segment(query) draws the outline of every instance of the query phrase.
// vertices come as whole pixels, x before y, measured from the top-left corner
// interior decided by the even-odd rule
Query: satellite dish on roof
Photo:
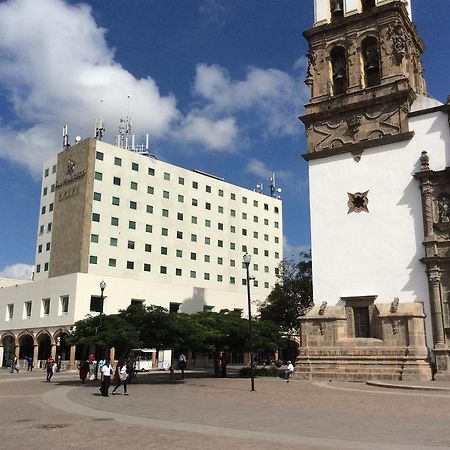
[[[81,136],[76,136],[75,139],[75,143],[79,143],[82,139]]]

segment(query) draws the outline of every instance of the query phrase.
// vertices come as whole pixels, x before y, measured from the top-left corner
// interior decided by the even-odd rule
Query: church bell
[[[332,0],[331,10],[331,14],[334,16],[338,16],[343,15],[343,0]]]

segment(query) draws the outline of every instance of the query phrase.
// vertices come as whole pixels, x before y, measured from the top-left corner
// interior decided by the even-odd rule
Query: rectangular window
[[[218,240],[218,247],[223,247],[223,240]]]
[[[183,232],[179,231],[177,231],[177,239],[183,239]]]
[[[194,189],[198,189],[198,182],[194,181],[192,182],[192,186]]]
[[[267,257],[269,256],[269,251],[268,250],[264,250],[264,256]]]
[[[246,229],[242,229],[242,234],[243,236],[247,236],[247,230]]]
[[[204,262],[205,262],[209,263],[210,261],[210,255],[204,255]]]
[[[55,184],[52,184],[51,187],[51,192],[54,192],[55,190]]]
[[[25,318],[29,318],[31,317],[32,309],[32,302],[30,301],[26,301],[24,305]]]
[[[99,235],[95,234],[91,234],[91,242],[94,243],[98,243],[99,239]]]
[[[163,198],[168,199],[169,199],[170,195],[168,191],[163,191]]]
[[[246,220],[247,218],[247,214],[246,213],[242,213],[242,219]]]
[[[182,250],[177,249],[176,252],[176,257],[177,257],[181,258],[182,256]]]
[[[14,316],[14,304],[8,304],[7,307],[7,320],[12,320]]]
[[[265,226],[269,225],[269,223],[268,219],[264,219],[264,225],[267,225]]]
[[[269,267],[268,266],[264,266],[264,271],[265,273],[269,273]]]
[[[167,267],[165,266],[160,266],[160,273],[163,274],[167,274]]]
[[[274,224],[275,228],[279,228],[279,222],[274,222]]]
[[[219,265],[223,265],[223,259],[222,257],[218,257],[217,260],[217,264]]]
[[[138,163],[134,163],[133,161],[132,166],[132,170],[135,171],[139,171],[139,165]]]
[[[224,191],[221,189],[218,190],[218,195],[221,197],[225,196],[224,195]]]
[[[151,186],[147,186],[147,193],[153,195],[154,193],[154,187]]]
[[[275,259],[279,259],[279,253],[277,252],[275,252],[274,257],[275,255]]]
[[[136,222],[134,221],[129,221],[129,223],[128,228],[131,229],[136,229]]]
[[[155,175],[155,170],[152,168],[148,168],[148,175],[153,176]]]
[[[147,263],[144,263],[144,271],[146,272],[150,272],[151,270],[151,264]]]
[[[205,237],[205,240],[204,241],[206,245],[210,245],[210,238],[209,237]]]
[[[246,245],[242,245],[241,249],[242,247],[242,252],[247,252],[247,246]]]
[[[279,212],[279,208],[275,206],[274,209],[274,211],[277,215]]]
[[[49,168],[46,168],[44,174],[45,177],[48,177],[49,175]]]
[[[138,183],[133,181],[131,181],[130,184],[130,189],[135,190],[139,189],[138,188]]]
[[[113,184],[117,186],[120,186],[121,184],[121,179],[118,177],[113,177]]]
[[[196,271],[190,271],[190,278],[194,278],[195,280],[196,276]]]
[[[50,249],[50,242],[46,243],[46,251],[49,251]]]
[[[223,230],[224,228],[223,227],[223,223],[218,223],[218,230]]]
[[[90,255],[89,260],[90,264],[97,264],[97,256]]]
[[[96,201],[101,201],[101,193],[95,192],[94,191],[93,198]]]
[[[223,213],[224,211],[223,207],[222,206],[218,206],[218,211],[219,213]]]
[[[52,228],[52,223],[51,222],[47,224],[47,232],[50,232]]]
[[[146,224],[145,229],[146,232],[151,233],[152,233],[152,225],[150,224]]]
[[[207,193],[211,193],[211,186],[208,186],[208,184],[205,188],[205,189]]]
[[[169,217],[169,210],[167,209],[162,209],[162,216],[165,217]]]
[[[269,287],[269,282],[264,282],[264,288],[268,289]]]
[[[196,256],[197,256],[195,252],[191,252],[190,257],[191,260],[196,260]]]
[[[230,267],[235,267],[235,260],[230,260]]]
[[[232,209],[230,211],[230,215],[233,217],[237,216],[236,215],[236,211]]]
[[[254,231],[253,233],[253,237],[257,239],[258,237],[258,232]]]
[[[269,210],[269,205],[265,203],[264,204],[264,210],[267,211]]]
[[[223,280],[223,276],[221,275],[217,275],[217,280],[218,282],[222,282]]]
[[[256,207],[258,207],[258,201],[256,200],[253,201],[253,206]]]
[[[183,213],[177,213],[177,220],[182,221],[183,221]]]
[[[164,180],[165,180],[169,181],[170,179],[170,174],[166,172],[164,172]]]
[[[146,243],[144,249],[145,247],[145,252],[151,252],[152,247],[151,244]]]
[[[269,235],[265,234],[264,235],[264,239],[265,241],[269,241]]]
[[[198,206],[198,200],[193,198],[192,201],[192,206]]]
[[[52,212],[54,207],[54,204],[52,203],[50,203],[49,207],[49,211]]]
[[[38,253],[42,253],[42,244],[38,246]]]
[[[147,213],[151,213],[152,215],[153,211],[153,206],[151,205],[146,205],[146,211]]]
[[[133,201],[130,201],[129,204],[130,209],[132,209],[136,210],[137,208],[137,202]]]
[[[207,210],[211,210],[211,204],[208,202],[206,202],[205,205],[205,209]]]
[[[121,166],[122,165],[122,161],[121,158],[115,157],[114,160],[114,164],[118,166]]]
[[[230,248],[231,250],[235,250],[235,243],[231,242],[230,244]]]
[[[254,223],[258,223],[258,218],[259,217],[255,216],[253,218]]]
[[[69,296],[62,296],[60,297],[61,313],[63,314],[67,314],[69,309]]]
[[[42,299],[42,315],[44,316],[48,316],[50,313],[50,298],[45,298],[47,299]]]
[[[258,253],[258,248],[253,248],[253,254],[257,255]]]
[[[176,268],[175,275],[178,276],[182,276],[182,269],[180,268]]]
[[[258,271],[259,266],[257,265],[259,264],[253,264],[253,269],[254,271]]]
[[[95,180],[102,181],[102,173],[96,171],[95,174]]]
[[[113,195],[112,200],[112,205],[117,206],[121,205],[120,204],[120,199],[118,197],[114,197]]]
[[[116,259],[113,258],[109,258],[108,265],[111,267],[116,267],[117,261],[116,263]]]
[[[184,196],[180,194],[178,194],[178,202],[183,203],[184,203]]]
[[[41,266],[39,263],[36,268],[36,272],[39,273],[40,273],[41,267]]]
[[[127,248],[130,249],[135,249],[135,241],[128,240]]]
[[[211,221],[209,219],[205,219],[205,226],[207,227],[211,227]]]
[[[167,247],[161,247],[161,255],[166,255],[168,254],[168,250]]]
[[[236,282],[235,281],[235,277],[231,276],[230,277],[230,284],[235,284]]]
[[[46,206],[43,206],[41,209],[41,214],[45,214],[46,210]]]
[[[230,231],[231,233],[235,233],[236,231],[236,230],[235,226],[230,226]]]
[[[97,151],[96,154],[96,159],[99,160],[103,161],[104,158],[104,154],[101,152]]]
[[[191,223],[193,224],[197,224],[197,218],[196,216],[192,216],[191,219]]]
[[[184,178],[182,177],[178,177],[178,182],[180,185],[184,185]]]
[[[279,238],[278,237],[274,237],[274,242],[278,244],[279,242]]]
[[[104,303],[104,297],[96,296],[91,296],[90,305],[90,311],[93,312],[103,313]]]
[[[56,173],[56,165],[53,165],[52,168],[52,174]]]
[[[119,224],[119,218],[115,217],[111,217],[111,225],[114,226],[118,226]]]
[[[204,279],[206,280],[210,280],[210,274],[205,272],[204,275]]]
[[[163,236],[168,236],[168,229],[166,228],[162,228],[161,233]]]
[[[100,222],[100,214],[96,213],[92,213],[92,221],[95,222]]]
[[[114,246],[117,247],[118,239],[114,237],[111,237],[110,240],[110,246]]]
[[[127,261],[127,269],[133,270],[134,268],[134,262],[132,261]]]
[[[48,188],[46,187],[44,187],[43,192],[43,196],[46,196],[48,191]]]
[[[242,203],[247,204],[247,198],[246,197],[242,197]]]

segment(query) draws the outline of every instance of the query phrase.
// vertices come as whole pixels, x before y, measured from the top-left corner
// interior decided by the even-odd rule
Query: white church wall
[[[403,142],[365,150],[359,162],[355,162],[351,154],[346,154],[310,161],[310,188],[314,298],[316,304],[326,300],[329,304],[338,304],[340,297],[353,296],[377,295],[376,302],[387,303],[397,297],[402,301],[424,301],[429,323],[428,287],[424,265],[418,260],[424,256],[422,242],[424,237],[423,230],[421,197],[418,182],[411,176],[420,169],[418,162],[421,151],[428,150],[431,168],[435,170],[443,169],[448,164],[450,140],[446,113],[434,113],[410,119],[411,130],[416,134],[410,142]],[[348,193],[368,191],[368,212],[348,213]]]

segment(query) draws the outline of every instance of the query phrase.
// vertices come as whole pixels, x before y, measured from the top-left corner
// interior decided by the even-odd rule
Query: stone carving
[[[313,76],[313,70],[315,70],[316,62],[317,55],[315,51],[310,48],[308,51],[307,55],[308,62],[307,75],[305,80],[305,84],[310,85],[312,85],[314,77]]]
[[[325,322],[320,322],[319,325],[320,334],[323,335],[325,334],[327,326],[327,323]]]
[[[390,309],[390,313],[397,313],[398,311],[399,302],[399,298],[396,297],[391,304]]]
[[[396,20],[396,23],[388,28],[388,36],[392,43],[393,54],[398,65],[401,63],[406,54],[407,46],[407,41],[405,33],[403,28],[400,22]]]
[[[348,202],[347,204],[349,209],[348,214],[355,212],[357,213],[362,212],[369,212],[368,207],[368,194],[369,190],[364,192],[348,193]]]
[[[438,205],[438,218],[440,223],[446,223],[450,221],[450,196],[445,194],[442,194],[438,199],[437,203]]]
[[[357,133],[358,133],[361,123],[362,117],[362,115],[354,115],[356,116],[351,116],[346,119],[346,122],[349,133],[355,138]]]
[[[421,171],[426,171],[430,169],[429,162],[429,157],[427,153],[427,151],[422,151],[421,154],[420,158],[421,166]]]
[[[74,160],[69,159],[67,162],[67,172],[66,172],[69,176],[73,174],[75,169],[76,164]]]
[[[353,308],[349,307],[345,307],[346,316],[347,336],[347,337],[352,338],[355,334],[354,325]]]
[[[394,335],[396,335],[398,332],[399,327],[400,323],[400,320],[398,319],[393,319],[392,322],[392,330]]]
[[[326,308],[327,306],[327,302],[323,301],[319,308],[318,314],[320,315],[324,315],[325,313]]]

